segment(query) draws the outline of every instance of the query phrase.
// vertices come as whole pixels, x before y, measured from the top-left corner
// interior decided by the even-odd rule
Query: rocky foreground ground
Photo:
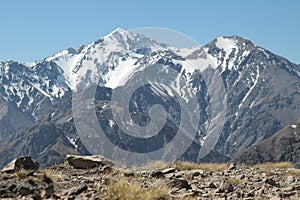
[[[300,199],[300,170],[295,168],[289,163],[279,163],[251,166],[242,166],[231,164],[199,164],[183,162],[168,164],[161,162],[152,163],[142,168],[122,168],[115,166],[112,162],[108,161],[101,157],[91,157],[69,156],[64,164],[47,168],[42,170],[38,170],[38,164],[34,162],[28,157],[18,158],[0,172],[0,199],[116,199],[128,199],[132,200],[147,199],[159,200],[168,199],[274,199]]]

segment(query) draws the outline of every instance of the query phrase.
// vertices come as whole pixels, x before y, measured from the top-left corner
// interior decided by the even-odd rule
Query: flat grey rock
[[[105,157],[99,155],[91,156],[85,156],[71,155],[67,155],[66,158],[69,164],[75,168],[82,169],[88,169],[97,167],[102,166],[114,166],[114,163],[106,158],[103,158]]]

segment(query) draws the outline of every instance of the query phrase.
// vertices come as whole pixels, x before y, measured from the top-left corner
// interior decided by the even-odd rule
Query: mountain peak
[[[111,32],[111,34],[116,33],[121,33],[128,32],[128,31],[120,27],[117,27],[116,29]]]
[[[4,61],[0,61],[1,64],[6,64],[17,63],[15,61],[11,60],[2,60]]]
[[[109,44],[115,46],[123,46],[125,49],[137,39],[137,34],[131,33],[131,32],[119,27],[118,27],[110,33],[96,41],[96,44],[105,41],[106,44]]]
[[[226,52],[230,50],[231,49],[236,48],[237,44],[237,42],[235,38],[227,37],[218,37],[215,41],[215,46],[219,48],[220,49],[224,49]]]
[[[132,35],[132,33],[122,28],[119,27],[117,28],[107,35],[104,37],[115,37],[128,35]]]
[[[220,49],[224,49],[225,51],[231,49],[239,47],[237,46],[248,45],[254,45],[251,41],[245,38],[239,36],[233,35],[235,36],[225,36],[219,37],[212,41],[213,44]]]
[[[245,41],[250,42],[251,42],[250,40],[241,36],[235,35],[231,36],[221,36],[215,39],[218,40],[229,40],[240,43],[243,42],[247,42]]]

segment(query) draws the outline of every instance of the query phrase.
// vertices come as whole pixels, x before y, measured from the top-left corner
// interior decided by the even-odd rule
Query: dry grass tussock
[[[277,162],[275,163],[270,163],[258,164],[253,166],[254,168],[263,169],[285,169],[292,168],[294,167],[292,163],[288,162]]]
[[[143,188],[139,185],[135,183],[130,183],[124,180],[119,180],[121,181],[110,183],[108,186],[106,194],[104,198],[102,199],[117,200],[141,200],[139,199],[147,200],[168,199],[169,195],[168,196],[169,191],[168,188],[163,187],[157,188]]]
[[[228,164],[224,163],[201,163],[183,162],[175,162],[173,165],[173,167],[176,167],[180,169],[181,170],[190,170],[197,169],[201,170],[218,171],[222,171],[227,169],[228,168]]]
[[[21,180],[26,178],[26,177],[32,173],[33,172],[28,170],[22,169],[19,170],[15,172],[15,176],[19,179],[21,179]]]
[[[59,180],[63,180],[64,176],[63,178],[63,173],[60,171],[56,169],[49,169],[51,168],[43,170],[43,172],[44,176],[48,177],[53,180],[55,181]]]
[[[169,164],[164,161],[154,161],[147,164],[148,165],[143,166],[143,169],[151,170],[155,170],[162,169],[169,167]]]

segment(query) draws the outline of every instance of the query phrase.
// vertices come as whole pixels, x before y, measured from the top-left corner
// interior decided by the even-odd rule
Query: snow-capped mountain
[[[158,43],[143,36],[130,33],[119,28],[108,35],[87,46],[81,46],[76,49],[70,48],[45,59],[46,60],[23,64],[12,61],[4,61],[0,62],[0,96],[7,102],[17,109],[26,114],[30,122],[38,121],[48,112],[50,107],[65,97],[71,95],[71,89],[76,89],[77,86],[86,82],[101,81],[101,85],[106,85],[113,87],[116,81],[111,78],[117,79],[121,79],[122,73],[126,73],[122,66],[125,66],[134,62],[145,53],[158,49],[162,49],[166,47]],[[13,128],[11,133],[15,131]]]
[[[299,91],[299,74],[300,70],[299,66],[290,62],[286,59],[276,55],[265,49],[257,46],[250,41],[239,37],[224,37],[216,39],[205,46],[208,48],[208,53],[218,60],[218,67],[221,72],[226,89],[227,105],[227,121],[223,130],[222,137],[219,141],[218,149],[222,152],[231,156],[243,149],[251,145],[271,136],[282,127],[294,121],[299,118],[299,108],[300,104]],[[222,43],[225,47],[219,48]]]
[[[20,129],[28,127],[45,115],[53,104],[65,96],[69,91],[68,86],[64,78],[61,73],[61,70],[55,63],[51,62],[47,63],[43,62],[36,63],[35,65],[26,65],[10,61],[0,62],[0,86],[1,112],[0,122],[1,126],[0,133],[0,143],[9,135],[13,134]]]
[[[47,62],[54,62],[63,70],[63,75],[72,89],[76,90],[76,87],[86,81],[90,82],[93,81],[111,88],[118,87],[115,85],[116,79],[120,79],[131,69],[127,69],[135,62],[144,55],[157,50],[167,49],[168,45],[161,44],[142,35],[132,33],[119,28],[113,31],[113,32],[91,44],[86,46],[82,46],[77,49],[71,49],[65,50],[44,60]],[[126,70],[123,69],[127,66]]]
[[[227,37],[220,37],[201,47],[182,48],[176,48],[169,45],[160,43],[147,37],[118,28],[113,32],[89,45],[79,47],[75,49],[71,48],[62,51],[41,61],[37,61],[32,63],[22,64],[11,61],[4,61],[0,63],[0,94],[2,101],[0,121],[1,129],[14,112],[8,112],[8,107],[22,114],[16,114],[26,119],[28,123],[23,124],[19,129],[30,126],[34,123],[41,124],[49,123],[59,128],[64,136],[64,145],[68,144],[75,150],[79,140],[75,130],[73,120],[70,112],[71,108],[60,105],[71,101],[71,93],[92,83],[97,83],[102,89],[102,96],[99,100],[98,104],[100,116],[109,118],[100,119],[111,132],[118,132],[109,114],[107,96],[111,95],[111,89],[122,88],[130,77],[147,65],[160,64],[176,70],[178,74],[168,73],[170,77],[174,76],[174,81],[168,83],[170,88],[163,87],[153,84],[144,90],[144,98],[135,98],[136,105],[142,105],[155,95],[168,94],[164,101],[167,109],[172,105],[168,100],[172,95],[172,91],[180,94],[183,100],[187,101],[195,94],[201,105],[201,117],[195,142],[187,152],[200,151],[205,138],[213,132],[213,127],[224,120],[224,126],[213,150],[229,157],[246,148],[272,135],[285,125],[299,118],[300,104],[300,66],[292,63],[286,59],[276,55],[265,49],[257,46],[249,40],[237,36]],[[11,147],[21,150],[18,152],[8,152],[6,148],[0,148],[0,155],[6,155],[11,158],[19,154],[30,154],[36,150],[32,147],[44,142],[36,141],[37,142],[15,143]],[[15,135],[14,142],[21,138],[25,140],[31,140],[32,136],[26,137],[35,133],[42,134],[39,130],[40,125],[36,125],[30,131],[26,130],[17,134],[15,128],[5,128],[5,135]],[[210,101],[214,100],[226,101],[226,111],[221,118],[217,112],[220,108],[214,108],[215,114],[211,112]],[[214,90],[217,83],[213,77],[217,72],[224,86],[223,90]],[[57,142],[47,145],[47,149],[38,149],[45,155],[55,146]],[[193,160],[198,159],[197,155],[185,155],[186,158]],[[201,76],[195,76],[195,68],[201,72]],[[65,135],[71,126],[73,135]],[[135,117],[147,117],[142,112]],[[161,72],[167,72],[162,67]],[[40,154],[35,152],[36,158]],[[65,109],[56,109],[61,106]],[[27,148],[26,152],[20,151]]]

